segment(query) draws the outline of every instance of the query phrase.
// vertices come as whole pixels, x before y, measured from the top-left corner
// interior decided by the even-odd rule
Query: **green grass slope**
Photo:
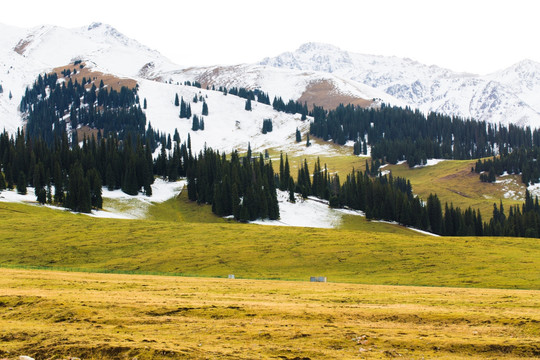
[[[410,231],[382,232],[375,228],[355,231],[348,230],[276,227],[231,223],[197,223],[185,221],[122,220],[100,219],[28,205],[0,203],[0,215],[2,222],[0,229],[0,267],[43,267],[55,269],[67,268],[88,271],[104,271],[174,274],[221,277],[231,274],[244,278],[305,280],[314,275],[328,276],[329,281],[374,284],[386,284],[540,289],[540,245],[537,239],[503,238],[444,238],[425,236]]]

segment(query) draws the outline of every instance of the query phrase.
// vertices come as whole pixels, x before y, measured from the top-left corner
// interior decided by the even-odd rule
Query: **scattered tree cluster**
[[[263,157],[252,159],[249,155],[241,159],[237,152],[233,152],[229,161],[225,155],[207,148],[195,157],[187,168],[188,196],[190,200],[202,203],[212,204],[212,211],[220,216],[231,216],[240,221],[248,221],[260,218],[279,219],[279,209],[273,171],[271,162],[265,162]]]
[[[273,124],[271,119],[264,119],[263,122],[262,130],[262,134],[266,134],[273,131]]]
[[[529,148],[523,147],[490,159],[483,160],[478,160],[474,168],[475,172],[480,173],[480,179],[484,182],[494,182],[497,176],[501,175],[505,172],[509,174],[521,175],[522,182],[527,185],[540,182],[540,147],[534,146]]]
[[[291,100],[290,99],[286,105],[281,97],[274,97],[272,104],[274,110],[283,112],[291,114],[295,114],[298,113],[302,114],[302,120],[305,120],[308,113],[307,103],[303,104],[297,101]]]
[[[179,117],[182,118],[190,119],[192,115],[190,103],[185,103],[183,97],[182,97],[180,101],[180,112]]]

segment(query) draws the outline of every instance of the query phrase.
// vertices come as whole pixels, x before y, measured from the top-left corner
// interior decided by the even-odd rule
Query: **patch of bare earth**
[[[99,71],[95,71],[88,67],[85,63],[75,65],[74,64],[58,67],[53,69],[52,72],[57,74],[59,78],[64,78],[63,71],[66,70],[70,70],[71,74],[64,79],[68,82],[70,78],[73,82],[77,81],[81,83],[83,78],[90,79],[92,83],[85,85],[89,89],[94,83],[98,88],[102,80],[104,85],[111,89],[118,91],[124,86],[130,88],[135,88],[137,84],[136,80],[127,78],[121,78],[111,74],[106,74]]]
[[[103,129],[97,129],[91,128],[87,126],[83,126],[79,128],[78,127],[77,132],[78,140],[81,141],[85,138],[89,139],[93,138],[97,139],[98,137],[98,133],[102,133],[100,134],[103,135]]]
[[[21,39],[18,43],[14,48],[13,50],[18,53],[18,54],[23,55],[26,48],[31,42],[31,40],[27,38],[28,39]]]
[[[360,106],[365,108],[371,106],[373,101],[340,93],[333,83],[327,80],[320,80],[309,84],[304,92],[298,100],[298,101],[302,103],[306,102],[310,108],[314,105],[321,106],[327,109],[335,108],[341,104],[351,104]]]

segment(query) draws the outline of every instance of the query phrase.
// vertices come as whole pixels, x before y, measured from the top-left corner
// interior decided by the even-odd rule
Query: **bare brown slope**
[[[59,78],[63,78],[62,70],[70,70],[72,74],[68,77],[74,82],[77,80],[80,84],[83,78],[91,79],[92,83],[85,85],[91,88],[91,84],[95,84],[98,88],[101,80],[103,80],[103,83],[111,89],[119,91],[123,85],[129,88],[134,88],[137,84],[136,80],[125,78],[121,78],[111,74],[106,74],[102,72],[91,69],[84,63],[75,65],[74,63],[52,69],[52,72],[57,74]],[[76,70],[76,73],[73,71]]]
[[[321,106],[327,109],[333,109],[342,104],[351,104],[363,107],[370,107],[373,101],[340,93],[336,86],[331,81],[325,80],[319,80],[321,81],[314,82],[308,85],[298,101],[302,103],[306,102],[310,108],[314,105]]]

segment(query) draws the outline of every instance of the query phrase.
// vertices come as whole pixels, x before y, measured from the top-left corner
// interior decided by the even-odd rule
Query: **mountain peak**
[[[298,48],[296,52],[306,53],[311,52],[340,52],[343,51],[339,48],[333,45],[325,43],[313,42],[308,42],[303,44]]]
[[[340,69],[352,66],[352,60],[348,52],[342,50],[335,46],[328,44],[313,42],[309,42],[301,45],[295,52],[286,52],[274,58],[266,58],[259,64],[278,67],[302,70],[309,70],[332,73]]]
[[[101,27],[104,24],[100,22],[94,22],[90,24],[87,29],[89,30],[87,31],[90,31],[97,28]]]

